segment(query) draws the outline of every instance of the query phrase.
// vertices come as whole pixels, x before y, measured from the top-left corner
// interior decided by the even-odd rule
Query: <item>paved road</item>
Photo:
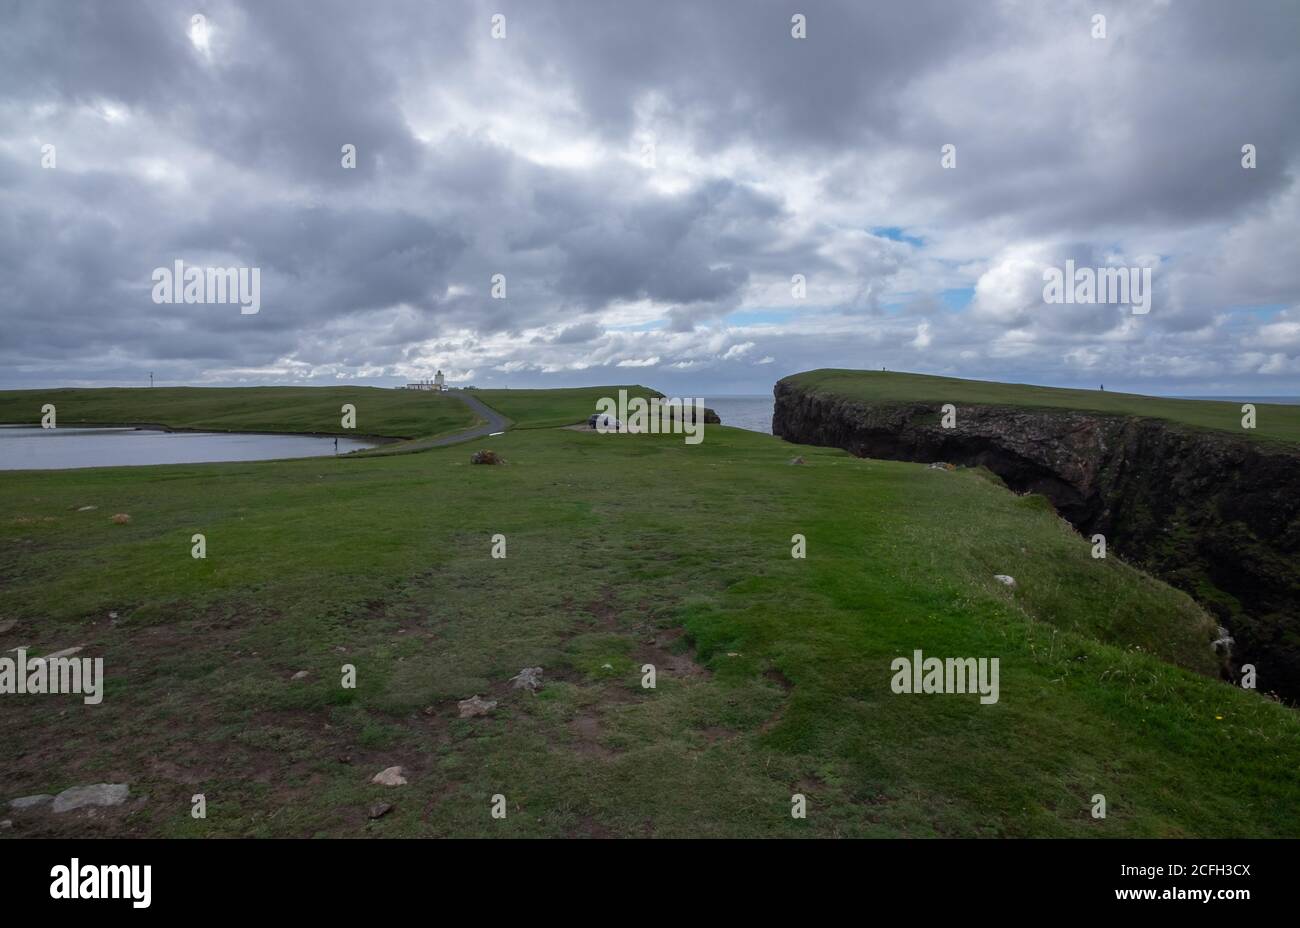
[[[476,414],[485,420],[486,424],[431,440],[427,446],[432,447],[451,444],[508,430],[511,422],[477,398],[470,392],[457,390],[448,392],[444,395],[460,400],[470,407]]]
[[[412,453],[471,440],[507,430],[513,423],[472,395],[462,391],[449,391],[443,395],[463,402],[478,416],[484,420],[483,424],[438,437],[383,444],[368,450],[353,452],[353,456],[365,457]]]
[[[390,445],[383,445],[366,452],[356,452],[362,455],[379,455],[417,452],[432,448],[454,444],[485,436],[508,429],[511,422],[489,407],[470,393],[459,391],[449,391],[444,395],[465,403],[473,411],[484,420],[484,424],[434,438],[401,442]]]

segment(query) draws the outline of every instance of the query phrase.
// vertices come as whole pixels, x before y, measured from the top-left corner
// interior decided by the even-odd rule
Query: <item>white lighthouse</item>
[[[446,389],[443,373],[439,370],[436,374],[433,380],[426,379],[406,384],[404,389],[431,392],[441,392]]]

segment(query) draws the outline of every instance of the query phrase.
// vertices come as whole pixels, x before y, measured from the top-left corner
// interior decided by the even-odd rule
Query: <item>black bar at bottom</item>
[[[274,913],[382,916],[433,904],[436,911],[457,900],[512,911],[580,908],[592,915],[648,905],[647,917],[664,905],[672,910],[697,898],[739,910],[781,901],[850,902],[855,908],[902,905],[991,912],[1041,911],[1044,903],[1060,913],[1101,908],[1184,913],[1193,908],[1225,916],[1295,904],[1294,841],[1269,840],[978,840],[846,841],[198,840],[55,840],[0,841],[0,886],[6,915],[28,910],[110,913],[131,917],[196,914],[206,916]],[[125,898],[86,899],[101,889]],[[78,888],[70,887],[74,858]],[[146,907],[144,878],[149,866]]]

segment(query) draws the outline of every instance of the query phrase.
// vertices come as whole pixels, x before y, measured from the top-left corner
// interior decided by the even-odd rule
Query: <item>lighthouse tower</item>
[[[445,390],[443,371],[439,370],[436,373],[434,381],[434,389],[437,391],[441,391]]]

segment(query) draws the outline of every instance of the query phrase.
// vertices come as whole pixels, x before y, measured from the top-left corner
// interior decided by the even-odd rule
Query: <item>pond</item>
[[[104,427],[63,427],[47,430],[38,427],[0,425],[0,470],[31,469],[50,469],[246,461],[335,455],[335,439],[330,436],[196,432],[173,432],[151,429]],[[350,438],[338,438],[338,454],[374,447],[374,443]]]

